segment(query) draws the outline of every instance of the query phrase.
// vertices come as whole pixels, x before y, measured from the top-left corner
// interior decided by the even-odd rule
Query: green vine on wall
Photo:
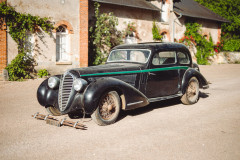
[[[90,34],[90,42],[89,46],[90,54],[89,58],[90,64],[96,65],[101,64],[105,62],[111,48],[122,43],[122,33],[115,28],[118,24],[118,19],[112,14],[114,13],[100,13],[100,4],[96,2],[94,5],[95,7],[95,19],[94,26],[89,28]]]
[[[26,46],[25,48],[26,37],[27,37],[26,33],[32,33],[32,34],[40,31],[40,28],[46,33],[50,34],[53,29],[54,29],[53,25],[50,21],[49,18],[43,17],[45,18],[41,18],[38,16],[33,16],[29,14],[21,13],[17,12],[12,6],[8,5],[4,2],[3,2],[1,3],[0,4],[0,15],[1,19],[0,24],[0,28],[2,28],[5,20],[6,25],[8,29],[8,32],[11,36],[13,40],[17,43],[18,47],[18,56],[5,68],[8,70],[9,74],[9,80],[21,80],[25,78],[30,78],[30,71],[32,67],[32,63],[33,61],[30,56],[29,57],[26,53],[28,52]]]
[[[209,64],[208,60],[210,56],[212,56],[214,53],[214,45],[212,39],[212,38],[210,35],[209,41],[203,36],[201,34],[201,25],[195,22],[188,22],[184,25],[186,25],[186,30],[184,34],[184,37],[179,40],[180,43],[183,43],[188,46],[192,45],[196,46],[197,50],[196,56],[198,65],[199,64],[203,64],[204,65]]]
[[[158,41],[162,41],[163,36],[160,34],[160,30],[155,21],[153,21],[153,25],[152,30],[153,40]]]

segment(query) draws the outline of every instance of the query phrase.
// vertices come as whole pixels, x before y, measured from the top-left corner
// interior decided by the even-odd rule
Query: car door
[[[167,96],[177,94],[179,90],[179,73],[177,67],[176,68],[177,64],[176,52],[174,51],[161,51],[154,54],[150,65],[150,69],[149,69],[147,82],[146,87],[146,96],[149,98],[154,98]]]

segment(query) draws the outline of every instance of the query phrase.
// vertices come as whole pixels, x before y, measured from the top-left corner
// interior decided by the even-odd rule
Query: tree
[[[235,39],[240,38],[240,0],[194,0],[197,2],[211,10],[216,13],[228,20],[231,22],[229,23],[223,23],[222,26],[222,31],[228,34],[233,38]]]

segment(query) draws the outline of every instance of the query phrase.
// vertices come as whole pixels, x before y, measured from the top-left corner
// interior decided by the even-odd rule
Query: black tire
[[[61,114],[61,112],[56,108],[52,106],[47,106],[49,107],[46,107],[47,112],[52,115],[55,116],[60,116]]]
[[[109,125],[114,123],[117,119],[120,112],[121,103],[120,102],[120,98],[117,92],[115,91],[111,91],[106,93],[99,99],[98,107],[97,108],[91,116],[95,123],[96,123],[101,126]]]
[[[183,95],[181,99],[182,103],[188,105],[193,104],[197,102],[199,98],[199,82],[197,78],[196,77],[192,77],[189,81],[184,95]]]

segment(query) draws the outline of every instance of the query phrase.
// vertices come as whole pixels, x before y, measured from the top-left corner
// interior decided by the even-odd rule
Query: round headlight
[[[87,85],[87,81],[83,80],[85,79],[77,78],[78,79],[74,80],[73,85],[74,89],[79,92],[79,91],[83,90],[86,86]]]
[[[53,89],[59,86],[59,82],[60,82],[59,78],[55,77],[50,77],[48,80],[48,86]]]

